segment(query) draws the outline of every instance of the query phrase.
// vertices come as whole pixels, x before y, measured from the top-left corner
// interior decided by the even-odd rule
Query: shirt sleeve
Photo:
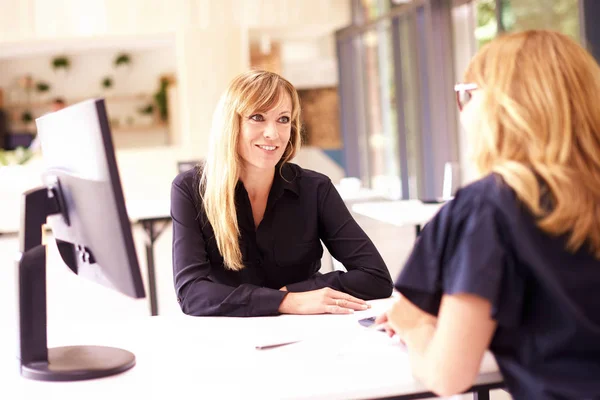
[[[318,216],[319,220],[319,232],[320,238],[333,256],[345,266],[348,272],[336,271],[314,277],[309,280],[292,284],[287,287],[289,291],[305,291],[328,287],[341,291],[366,300],[389,297],[393,289],[393,285],[389,271],[377,249],[366,234],[352,217],[341,197],[331,182],[329,181],[320,187]]]
[[[463,293],[476,295],[489,301],[492,306],[492,316],[500,325],[515,326],[521,317],[524,294],[524,279],[518,272],[508,244],[503,240],[508,235],[501,235],[502,229],[493,205],[482,202],[476,202],[467,206],[453,204],[455,200],[445,206],[438,214],[422,231],[408,260],[395,284],[396,289],[421,309],[434,315],[438,314],[442,296]]]
[[[215,282],[211,279],[211,267],[205,247],[205,240],[201,231],[191,186],[177,180],[172,183],[171,198],[171,213],[173,224],[173,269],[176,294],[183,312],[189,315],[200,316],[230,316],[241,317],[279,315],[278,309],[286,293],[281,291],[249,284],[243,284],[237,287],[233,287]]]

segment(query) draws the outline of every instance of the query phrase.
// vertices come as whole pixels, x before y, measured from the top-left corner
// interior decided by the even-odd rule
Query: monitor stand
[[[125,371],[135,366],[135,356],[128,351],[116,348],[97,346],[72,346],[52,348],[48,349],[47,344],[46,270],[46,246],[42,244],[42,228],[46,221],[47,216],[60,213],[69,225],[68,216],[59,180],[48,187],[34,189],[23,194],[21,225],[19,237],[20,245],[20,257],[17,261],[19,314],[18,356],[20,363],[21,375],[26,378],[45,381],[73,381],[99,378],[114,375]],[[93,258],[87,249],[65,242],[58,242],[59,250],[65,262],[73,271],[77,272],[76,257]]]

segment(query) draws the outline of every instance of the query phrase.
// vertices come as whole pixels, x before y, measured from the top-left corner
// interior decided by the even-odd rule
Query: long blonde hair
[[[600,68],[591,55],[579,45],[563,34],[549,31],[527,31],[499,37],[483,48],[472,60],[465,74],[465,82],[476,83],[483,93],[479,131],[472,134],[474,162],[481,175],[497,172],[538,219],[538,227],[552,235],[567,235],[567,250],[574,252],[585,245],[596,258],[600,258],[600,113],[598,107],[600,103]],[[551,207],[544,207],[541,200],[546,195],[551,199]]]
[[[285,94],[289,95],[292,103],[291,118],[291,135],[279,165],[280,167],[294,157],[301,144],[300,102],[297,92],[291,83],[275,73],[257,70],[252,70],[235,77],[220,99],[213,117],[208,154],[203,168],[199,187],[203,207],[209,222],[212,226],[218,248],[224,260],[225,268],[236,271],[244,268],[239,241],[240,233],[237,218],[235,199],[235,189],[240,176],[241,161],[238,153],[241,119],[257,112],[266,112],[277,106],[285,98]]]

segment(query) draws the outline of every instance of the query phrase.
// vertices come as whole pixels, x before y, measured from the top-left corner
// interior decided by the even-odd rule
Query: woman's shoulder
[[[199,178],[201,173],[200,166],[196,166],[194,167],[179,173],[173,180],[173,184],[182,187],[193,186]]]
[[[172,185],[180,188],[180,189],[185,191],[195,199],[193,200],[198,200],[200,176],[201,176],[202,170],[200,164],[194,167],[179,173],[173,180]]]
[[[474,207],[487,206],[500,210],[506,211],[517,206],[517,198],[512,188],[506,184],[500,175],[492,173],[469,184],[458,190],[452,203],[457,212],[463,211],[465,212],[472,211]]]

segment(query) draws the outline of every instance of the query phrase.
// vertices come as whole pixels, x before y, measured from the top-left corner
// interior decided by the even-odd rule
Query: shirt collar
[[[295,194],[296,196],[300,196],[300,189],[298,181],[299,175],[299,171],[287,162],[282,165],[278,165],[275,170],[273,185],[273,192],[278,195],[283,194],[284,191],[288,191]]]
[[[273,183],[270,192],[269,197],[273,196],[278,199],[286,190],[294,194],[298,197],[300,194],[300,187],[298,181],[300,174],[300,172],[297,166],[291,165],[288,162],[282,165],[278,164],[275,169]],[[236,191],[245,190],[244,186],[241,180],[239,180],[236,186]]]

